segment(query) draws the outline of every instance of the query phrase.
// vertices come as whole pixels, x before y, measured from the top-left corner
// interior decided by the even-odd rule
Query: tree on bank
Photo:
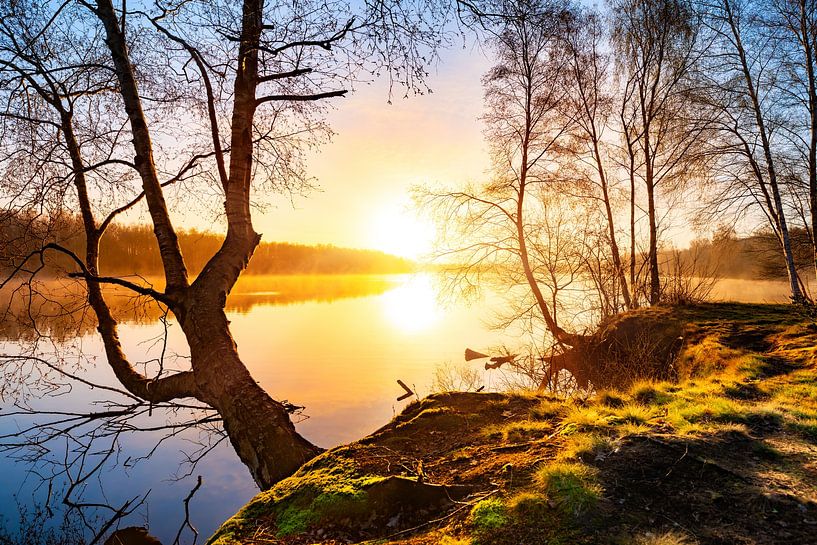
[[[611,305],[611,312],[634,309],[636,296],[631,291],[635,280],[632,273],[629,285],[618,241],[617,218],[615,213],[614,190],[614,176],[609,171],[609,147],[605,139],[612,123],[616,95],[611,85],[612,59],[610,53],[604,51],[608,36],[601,17],[596,13],[587,11],[578,13],[567,38],[567,48],[569,59],[568,77],[572,107],[576,114],[576,138],[581,145],[576,155],[577,163],[589,166],[586,178],[595,190],[588,196],[598,200],[603,208],[611,261],[618,287],[614,292],[615,297],[621,296],[624,305]]]
[[[485,273],[496,276],[500,285],[522,286],[523,292],[531,296],[532,302],[513,306],[516,319],[533,308],[547,335],[560,344],[572,345],[575,337],[560,325],[558,313],[562,291],[575,280],[580,266],[575,233],[577,219],[557,191],[564,182],[559,171],[562,159],[571,154],[576,117],[570,99],[570,58],[566,53],[567,35],[575,17],[572,6],[567,2],[532,1],[518,2],[510,0],[494,2],[473,14],[486,37],[496,63],[484,77],[485,112],[482,118],[492,163],[490,182],[458,191],[420,190],[420,200],[434,209],[439,223],[447,233],[446,247],[440,250],[440,257],[458,264],[455,276],[468,283]]]
[[[16,273],[34,275],[39,261],[55,251],[70,257],[73,275],[86,284],[88,304],[96,315],[108,365],[128,394],[153,405],[191,397],[216,410],[232,445],[260,488],[268,488],[321,450],[297,434],[289,417],[290,406],[274,399],[255,382],[241,360],[224,311],[226,298],[251,258],[261,238],[252,225],[253,188],[299,190],[308,180],[299,164],[303,151],[327,133],[320,116],[322,102],[345,95],[361,71],[387,71],[395,84],[421,90],[429,57],[441,42],[449,5],[435,2],[370,2],[354,8],[343,2],[238,2],[114,4],[109,0],[66,2],[2,2],[0,22],[0,77],[4,201],[10,210],[80,211],[86,250],[81,255],[52,242],[18,261]],[[151,376],[139,371],[123,347],[102,286],[112,284],[165,306],[179,322],[190,350],[190,369]],[[107,275],[98,267],[101,238],[122,213],[137,206],[146,206],[162,261],[164,288]],[[191,280],[169,211],[165,191],[172,184],[222,202],[227,229],[220,246],[197,277]]]
[[[798,275],[790,232],[791,206],[787,203],[785,178],[791,162],[787,156],[790,150],[786,135],[789,116],[784,108],[786,92],[779,88],[784,70],[780,62],[792,50],[759,23],[766,5],[734,0],[720,0],[715,2],[701,2],[698,6],[705,28],[713,37],[712,48],[704,53],[704,64],[700,73],[699,94],[702,108],[713,110],[712,121],[716,138],[709,142],[710,153],[717,159],[710,177],[718,188],[711,197],[716,205],[734,211],[744,206],[755,206],[760,209],[778,240],[793,300],[802,301],[805,295]],[[811,150],[804,155],[810,158]]]
[[[698,25],[693,5],[683,0],[615,0],[610,2],[613,47],[622,83],[621,131],[630,157],[631,179],[641,181],[646,191],[649,241],[647,257],[648,281],[647,299],[652,306],[660,301],[661,285],[658,255],[659,217],[656,203],[659,192],[672,192],[693,177],[695,161],[698,157],[696,148],[707,125],[697,121],[697,116],[691,113],[688,95],[688,77],[697,59]],[[635,202],[634,190],[630,198]],[[634,233],[634,221],[630,227]]]

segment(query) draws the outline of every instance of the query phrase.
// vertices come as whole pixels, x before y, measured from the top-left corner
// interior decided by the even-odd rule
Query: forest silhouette
[[[285,242],[262,242],[255,252],[246,273],[259,275],[314,274],[397,274],[415,271],[415,265],[411,260],[370,249],[343,248],[328,244],[310,245]],[[36,251],[50,242],[56,242],[80,256],[86,251],[81,219],[73,215],[49,218],[20,213],[0,218],[0,269],[12,270],[17,264],[16,258]],[[162,275],[162,265],[158,247],[151,227],[143,224],[111,225],[101,241],[100,270],[107,274],[126,275],[138,273],[142,275]],[[179,243],[185,256],[185,262],[191,273],[198,274],[207,262],[218,250],[222,241],[220,236],[210,232],[193,229],[181,229],[178,234]],[[44,273],[55,275],[61,271],[72,270],[72,259],[63,253],[47,256]]]

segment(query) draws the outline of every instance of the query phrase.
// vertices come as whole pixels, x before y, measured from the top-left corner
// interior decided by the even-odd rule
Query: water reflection
[[[54,279],[19,285],[0,291],[0,340],[29,342],[45,336],[57,342],[66,342],[95,332],[96,319],[85,298],[84,286],[78,281]],[[338,300],[373,296],[382,294],[406,281],[406,275],[313,275],[309,276],[246,276],[241,278],[228,298],[226,308],[227,313],[249,314],[254,307],[268,305],[285,306],[311,302],[330,303]],[[145,325],[155,323],[165,315],[164,309],[147,297],[135,296],[123,288],[105,286],[106,299],[116,320],[125,325]],[[146,279],[145,283],[161,284],[159,280]]]
[[[402,392],[395,380],[402,379],[421,396],[430,394],[435,366],[447,362],[460,362],[464,346],[497,344],[499,335],[484,328],[479,313],[469,306],[438,306],[434,278],[426,275],[402,276],[356,277],[245,277],[228,299],[227,313],[242,359],[255,379],[275,398],[306,406],[308,419],[296,425],[301,433],[319,446],[330,447],[358,439],[382,426],[411,399],[398,403],[396,399]],[[39,297],[37,327],[70,342],[60,347],[62,362],[72,349],[79,349],[85,357],[76,359],[77,370],[96,383],[117,384],[104,360],[104,352],[89,313],[76,286],[53,284],[47,294]],[[191,437],[181,436],[163,445],[161,454],[148,463],[106,476],[117,491],[153,489],[149,511],[151,528],[168,543],[172,542],[179,520],[181,501],[190,488],[190,482],[169,486],[164,482],[177,470],[181,451],[190,449]],[[205,536],[252,496],[254,488],[248,473],[226,443],[199,468],[205,476],[205,485],[195,498],[194,523]],[[166,345],[155,340],[165,333],[159,309],[112,291],[109,298],[119,321],[123,350],[134,362],[155,360]],[[0,514],[14,515],[12,494],[27,478],[27,468],[0,458]],[[4,307],[16,311],[8,313],[0,333],[5,340],[33,339],[27,308],[7,297]],[[67,395],[39,400],[38,405],[63,410],[67,407],[88,410],[104,393],[78,388]],[[178,325],[170,317],[167,329],[166,356],[179,354],[178,367],[185,365],[186,343]],[[135,456],[151,447],[151,439],[143,436],[130,438],[126,454]],[[15,343],[0,344],[0,353],[14,352]],[[495,375],[484,375],[486,387],[491,388]],[[7,420],[0,424],[13,427],[15,422]],[[156,410],[153,417],[158,422],[162,417]]]
[[[437,324],[442,317],[438,294],[433,282],[434,278],[429,274],[414,276],[394,289],[384,294],[381,300],[384,314],[387,319],[395,328],[409,333],[427,330]]]

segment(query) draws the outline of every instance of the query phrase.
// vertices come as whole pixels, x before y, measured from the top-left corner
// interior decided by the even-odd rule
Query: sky
[[[429,219],[419,216],[411,201],[411,187],[419,185],[461,187],[466,183],[484,181],[491,166],[480,118],[483,112],[482,76],[492,65],[487,52],[476,44],[460,44],[442,52],[427,81],[432,93],[404,98],[402,89],[396,88],[390,102],[386,78],[367,84],[361,84],[345,97],[334,99],[327,119],[335,134],[331,141],[309,156],[306,169],[320,188],[305,197],[285,195],[264,196],[265,209],[254,212],[254,226],[266,242],[281,241],[309,244],[331,244],[344,247],[375,249],[414,259],[421,258],[432,250],[436,230]],[[699,235],[681,217],[667,217],[665,221],[668,235],[676,246],[683,247]],[[212,223],[213,217],[179,212],[177,225],[221,232],[223,227]]]
[[[416,184],[456,186],[483,178],[490,164],[479,118],[482,112],[481,76],[490,66],[489,60],[477,46],[443,51],[441,60],[431,71],[429,82],[432,94],[404,98],[398,88],[390,105],[386,81],[361,86],[351,95],[336,101],[336,109],[329,114],[329,121],[336,134],[331,142],[309,158],[308,172],[316,177],[321,190],[293,201],[285,196],[274,199],[274,205],[255,217],[254,224],[265,240],[334,244],[340,246],[373,248],[414,258],[425,251],[434,235],[430,222],[418,217],[411,204],[410,189]]]

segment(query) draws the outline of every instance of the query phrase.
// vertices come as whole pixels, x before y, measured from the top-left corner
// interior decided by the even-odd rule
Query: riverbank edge
[[[444,545],[534,543],[678,544],[683,543],[809,543],[817,529],[817,384],[814,361],[817,333],[815,322],[788,305],[715,304],[641,310],[634,314],[650,322],[670,320],[683,324],[684,345],[676,361],[678,382],[639,381],[626,389],[598,392],[593,398],[564,400],[535,394],[439,393],[411,405],[384,427],[360,441],[330,450],[303,466],[296,474],[255,497],[208,540],[209,544],[266,543],[440,543]]]

